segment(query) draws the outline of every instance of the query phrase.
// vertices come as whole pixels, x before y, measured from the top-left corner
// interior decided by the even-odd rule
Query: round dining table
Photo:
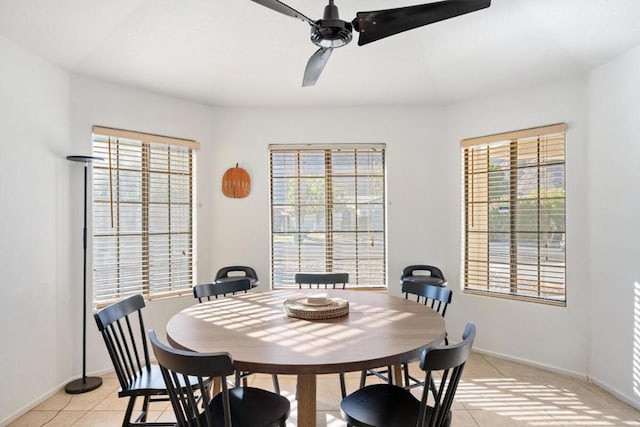
[[[306,320],[288,316],[283,307],[284,300],[299,298],[321,291],[296,289],[240,294],[197,304],[174,315],[167,324],[167,338],[174,347],[205,353],[216,352],[229,352],[233,357],[235,370],[273,374],[292,374],[297,376],[298,427],[316,427],[316,375],[356,371],[394,365],[394,372],[399,374],[401,362],[417,360],[425,347],[440,343],[445,337],[445,321],[439,314],[427,306],[382,292],[347,290],[321,289],[328,297],[345,299],[349,304],[349,312],[345,316],[321,320]],[[393,375],[401,380],[402,375]]]

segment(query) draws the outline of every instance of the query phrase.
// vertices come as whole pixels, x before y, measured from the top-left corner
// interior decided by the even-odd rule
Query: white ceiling
[[[315,87],[301,88],[303,71],[309,57],[318,48],[309,41],[309,24],[275,12],[248,0],[0,0],[0,34],[74,73],[91,76],[211,105],[261,106],[427,104],[445,104],[485,94],[581,74],[640,43],[640,0],[494,0],[490,8],[407,32],[360,47],[355,41],[335,51]],[[377,10],[419,4],[422,0],[335,0],[343,20],[351,21],[358,11]],[[321,18],[325,0],[285,0],[288,4],[313,19]]]

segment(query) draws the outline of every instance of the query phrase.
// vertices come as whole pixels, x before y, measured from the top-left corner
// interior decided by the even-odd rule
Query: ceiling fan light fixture
[[[351,23],[345,21],[332,19],[330,20],[320,20],[316,21],[317,26],[311,27],[311,41],[318,46],[325,48],[334,48],[341,47],[349,43],[352,39],[352,27]]]

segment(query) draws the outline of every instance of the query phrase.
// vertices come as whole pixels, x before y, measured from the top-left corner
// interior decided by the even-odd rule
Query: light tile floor
[[[475,426],[490,427],[513,426],[640,426],[640,412],[594,385],[576,379],[504,360],[473,353],[467,365],[455,399],[453,426],[458,427]],[[103,376],[103,386],[91,392],[80,395],[68,395],[61,391],[12,423],[10,427],[52,426],[97,427],[120,426],[127,401],[117,397],[118,383],[113,375]],[[339,410],[340,397],[338,375],[323,375],[318,378],[318,397],[317,412],[318,426],[344,427]],[[287,425],[291,427],[296,425],[295,377],[281,375],[280,380],[282,391],[292,402],[292,412]],[[152,408],[151,418],[158,420],[170,420],[173,416],[169,403],[157,403]],[[250,385],[272,390],[270,375],[255,375],[249,379]],[[359,373],[347,374],[347,389],[353,391],[358,385]],[[417,364],[412,364],[412,370],[418,372]]]

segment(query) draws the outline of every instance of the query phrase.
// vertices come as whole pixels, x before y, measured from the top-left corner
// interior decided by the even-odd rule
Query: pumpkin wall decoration
[[[225,196],[232,198],[243,198],[249,195],[250,189],[250,177],[247,171],[239,167],[237,162],[236,166],[228,169],[224,174],[222,178],[222,191]]]

